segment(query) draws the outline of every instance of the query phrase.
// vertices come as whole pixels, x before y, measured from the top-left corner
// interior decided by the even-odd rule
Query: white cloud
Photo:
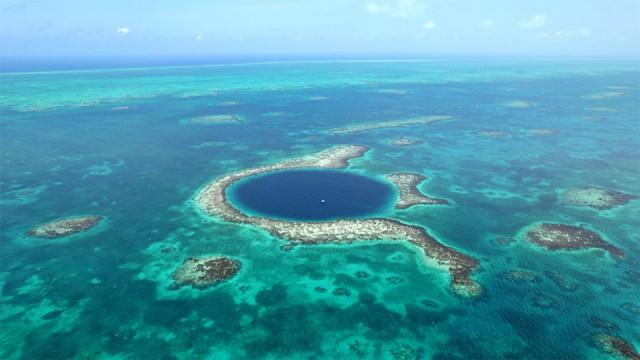
[[[202,33],[200,33],[196,35],[195,40],[197,41],[201,41],[205,40],[205,35]]]
[[[129,34],[132,30],[130,28],[126,27],[120,27],[116,29],[116,31],[118,34],[125,35]]]
[[[585,37],[590,37],[592,34],[591,30],[587,28],[582,28],[577,30],[560,30],[550,33],[546,32],[539,35],[542,38],[546,38],[567,39]]]
[[[540,14],[531,17],[520,22],[519,25],[524,28],[540,28],[545,26],[546,24],[546,17],[544,14]]]
[[[433,29],[437,27],[437,26],[436,22],[432,21],[428,21],[424,23],[423,26],[426,29]]]
[[[394,1],[367,1],[365,8],[367,12],[400,17],[410,17],[422,13],[424,10],[424,4],[416,0],[398,0]]]
[[[488,19],[484,19],[480,24],[481,27],[484,28],[492,28],[495,24],[494,20],[489,18]]]

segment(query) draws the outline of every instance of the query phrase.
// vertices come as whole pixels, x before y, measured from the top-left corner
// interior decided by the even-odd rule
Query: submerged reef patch
[[[0,194],[0,205],[8,205],[13,206],[24,205],[32,203],[38,200],[38,195],[46,190],[46,186],[37,186],[35,187],[27,187],[19,189],[4,192]]]
[[[406,119],[375,122],[356,124],[346,127],[330,129],[330,132],[335,135],[339,135],[362,132],[370,130],[385,128],[391,128],[424,125],[453,119],[453,116],[445,115],[436,115],[432,116],[424,116]]]
[[[515,101],[511,101],[503,103],[504,106],[510,108],[529,108],[533,106],[533,103],[527,101],[521,100],[513,100]]]
[[[486,137],[497,138],[501,138],[506,136],[507,135],[505,132],[501,131],[495,131],[491,130],[493,131],[483,131],[479,132],[479,135]]]
[[[560,194],[560,202],[565,205],[589,207],[599,210],[607,210],[625,204],[634,199],[639,197],[614,190],[591,187],[579,187],[565,190]]]
[[[172,277],[174,281],[170,288],[173,289],[178,289],[184,286],[190,286],[194,288],[203,289],[216,285],[237,275],[243,265],[239,260],[223,256],[209,256],[200,258],[192,257],[187,258],[179,268],[173,273]]]
[[[209,115],[194,117],[182,120],[181,123],[184,124],[212,125],[230,123],[238,123],[244,120],[239,116],[234,114],[216,114],[214,115]]]
[[[59,238],[87,231],[93,228],[102,220],[102,216],[90,215],[88,216],[80,216],[54,220],[40,225],[28,231],[26,235],[32,237],[52,239]]]
[[[399,192],[399,198],[395,206],[398,209],[405,209],[415,205],[422,204],[434,205],[435,204],[448,204],[448,201],[444,199],[431,198],[425,195],[418,190],[416,186],[426,179],[426,177],[420,174],[408,173],[393,173],[385,176],[385,178],[396,186]]]
[[[539,128],[528,129],[528,133],[532,135],[543,136],[552,136],[557,134],[557,131],[552,129],[540,128]]]
[[[533,284],[538,283],[542,280],[534,273],[530,271],[519,269],[514,269],[510,270],[504,272],[500,274],[501,277],[511,282],[520,284],[529,283]]]
[[[573,292],[578,290],[579,286],[578,282],[565,273],[554,271],[549,270],[545,270],[544,274],[564,292]]]
[[[592,100],[603,100],[612,98],[619,97],[625,94],[624,92],[616,91],[608,91],[610,92],[606,92],[598,93],[586,96],[584,98]]]
[[[286,221],[246,215],[232,206],[226,196],[226,189],[235,182],[246,177],[277,170],[301,168],[344,168],[348,166],[349,160],[363,155],[369,148],[353,145],[338,146],[310,155],[238,171],[222,176],[204,186],[194,197],[195,202],[208,216],[215,216],[227,222],[253,225],[261,228],[273,235],[290,242],[286,249],[296,245],[329,244],[342,244],[360,241],[407,241],[422,249],[426,257],[439,266],[448,270],[452,278],[451,287],[458,294],[466,296],[476,296],[481,294],[482,287],[471,278],[471,273],[479,267],[479,262],[475,259],[439,242],[422,227],[405,224],[395,220],[384,218],[357,219],[316,222]]]
[[[571,225],[554,223],[539,223],[530,227],[526,232],[525,236],[527,240],[540,246],[550,250],[575,250],[593,248],[598,248],[606,251],[616,258],[623,258],[624,254],[623,250],[612,245],[607,242],[596,232],[585,228]]]
[[[625,340],[619,337],[601,333],[593,336],[593,341],[596,347],[601,351],[614,357],[619,359],[640,360],[640,355],[632,345]]]
[[[399,138],[395,138],[390,140],[389,143],[391,146],[402,147],[416,146],[424,143],[424,141],[416,138],[408,137],[401,137]]]

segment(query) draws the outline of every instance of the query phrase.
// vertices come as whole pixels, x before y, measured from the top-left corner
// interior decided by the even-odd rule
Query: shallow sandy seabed
[[[204,186],[195,196],[194,201],[207,215],[218,217],[224,221],[257,226],[278,237],[291,242],[285,249],[300,244],[306,245],[327,243],[334,244],[381,240],[392,241],[407,241],[422,249],[427,258],[439,266],[448,270],[452,277],[451,287],[457,294],[465,296],[479,296],[482,292],[482,287],[469,276],[480,266],[477,260],[439,242],[422,227],[405,224],[395,220],[384,218],[378,218],[321,222],[302,222],[275,220],[269,218],[249,216],[235,209],[227,200],[225,190],[233,183],[243,178],[271,171],[298,168],[346,168],[350,159],[362,156],[369,148],[353,145],[343,145],[334,147],[311,155],[230,173],[215,180]]]
[[[354,133],[377,129],[384,128],[391,128],[412,126],[421,125],[425,125],[441,121],[452,120],[454,116],[444,115],[434,115],[430,116],[424,116],[406,119],[366,123],[353,125],[345,127],[331,129],[330,132],[336,135]]]

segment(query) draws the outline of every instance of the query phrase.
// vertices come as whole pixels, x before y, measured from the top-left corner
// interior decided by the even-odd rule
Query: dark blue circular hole
[[[389,206],[394,197],[394,191],[389,184],[375,179],[342,171],[324,170],[288,170],[259,175],[242,180],[230,188],[231,200],[242,210],[255,215],[277,218],[299,220],[322,220],[346,218],[359,218],[378,213]]]

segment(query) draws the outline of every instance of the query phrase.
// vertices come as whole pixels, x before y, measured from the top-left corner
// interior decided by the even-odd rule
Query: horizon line
[[[344,55],[335,54],[329,55],[306,55],[300,54],[278,55],[156,55],[150,56],[128,55],[124,56],[98,55],[74,55],[46,56],[47,59],[70,59],[81,60],[86,59],[99,60],[134,59],[143,60],[182,59],[225,60],[238,60],[229,62],[194,64],[152,64],[137,66],[133,64],[122,64],[122,66],[102,67],[98,64],[93,64],[97,67],[25,71],[19,70],[14,71],[3,69],[8,60],[42,59],[46,55],[17,56],[12,58],[0,57],[0,75],[52,74],[61,73],[79,73],[146,70],[155,69],[161,70],[165,69],[198,68],[234,66],[245,66],[289,64],[355,63],[416,62],[434,62],[455,59],[472,59],[525,61],[530,60],[542,61],[547,60],[563,61],[578,60],[586,61],[593,60],[603,60],[636,61],[640,60],[640,55],[515,55],[497,54],[491,55],[469,54],[448,55],[398,54],[393,57],[381,54],[356,55],[358,54]]]

